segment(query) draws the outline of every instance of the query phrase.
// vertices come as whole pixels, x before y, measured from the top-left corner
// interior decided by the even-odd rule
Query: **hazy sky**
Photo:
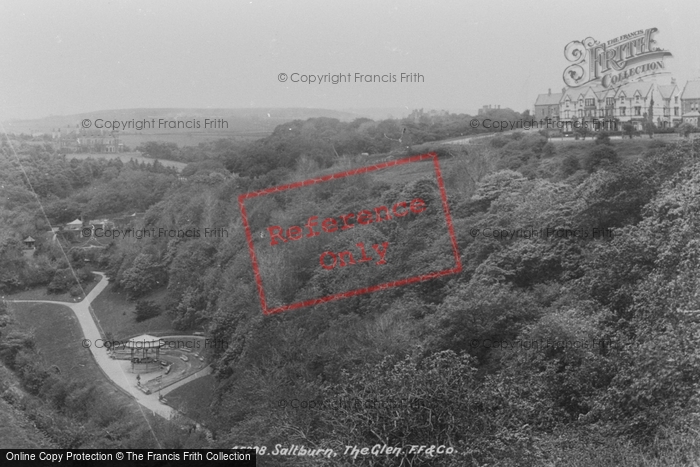
[[[643,28],[658,27],[657,45],[674,53],[668,65],[682,87],[686,79],[700,76],[700,1],[532,1],[380,1],[305,1],[16,1],[0,0],[0,120],[69,114],[106,109],[142,107],[310,107],[344,109],[358,107],[402,107],[474,112],[484,104],[498,104],[521,111],[532,107],[537,94],[563,87],[562,73],[567,64],[562,51],[567,42],[591,36],[602,42]],[[423,74],[424,83],[328,84],[280,83],[279,73],[323,74],[332,73],[393,74],[399,77],[401,72]]]

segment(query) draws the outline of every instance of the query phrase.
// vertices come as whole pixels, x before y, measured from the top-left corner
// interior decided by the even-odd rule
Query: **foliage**
[[[631,140],[636,133],[636,130],[634,126],[634,125],[627,123],[628,124],[624,124],[622,128],[623,132],[624,135],[629,137]]]
[[[688,138],[691,132],[693,132],[696,128],[691,124],[687,122],[685,122],[680,124],[677,128],[677,132],[685,138]]]
[[[149,167],[56,159],[40,150],[26,150],[25,157],[53,221],[80,215],[145,212],[133,222],[133,228],[195,229],[226,228],[228,237],[126,238],[104,243],[100,254],[113,285],[136,299],[137,320],[167,309],[158,319],[180,330],[205,329],[210,337],[226,344],[211,350],[217,381],[215,398],[202,416],[221,445],[290,443],[339,448],[349,445],[449,444],[461,453],[455,457],[386,459],[386,465],[507,465],[583,464],[573,453],[614,464],[615,455],[631,454],[652,464],[667,452],[646,450],[670,433],[682,440],[694,429],[686,414],[698,411],[697,325],[683,311],[700,309],[697,266],[700,174],[698,141],[664,143],[646,139],[612,141],[603,133],[590,142],[554,143],[535,131],[503,134],[465,144],[433,144],[435,139],[472,133],[464,116],[430,114],[417,111],[408,119],[388,121],[312,119],[279,126],[272,135],[245,146],[226,139],[194,149],[156,147],[191,163],[179,179],[154,164]],[[424,149],[438,149],[463,268],[462,273],[269,316],[262,315],[246,237],[235,200],[242,193],[367,165]],[[311,213],[322,216],[419,197],[442,209],[440,194],[432,177],[398,171],[395,177],[364,175],[270,195],[245,204],[255,239],[270,225],[301,225]],[[25,288],[32,280],[65,288],[67,266],[59,250],[40,234],[48,228],[35,214],[39,207],[15,166],[3,161],[8,186],[1,213],[9,226],[0,237],[0,282],[3,292]],[[442,210],[320,237],[318,246],[337,251],[359,241],[388,244],[401,261],[384,264],[388,276],[405,278],[410,270],[435,271],[453,264],[451,245],[442,233]],[[326,275],[306,260],[314,249],[303,241],[290,244],[284,253],[259,255],[269,299],[295,300],[344,287],[358,287],[379,277],[368,264]],[[60,383],[31,359],[30,338],[3,330],[0,351],[26,381],[26,388],[60,407],[77,410],[95,399],[88,391]],[[314,410],[280,409],[280,399],[326,401]],[[23,255],[22,235],[37,237],[37,253],[32,260]],[[173,432],[166,436],[171,447],[201,441]],[[96,407],[96,423],[112,424],[110,405]],[[595,457],[602,438],[620,447]],[[51,182],[40,172],[47,167],[63,175]],[[69,253],[74,267],[85,256]],[[71,430],[80,445],[85,434]]]
[[[159,305],[158,305],[152,301],[146,300],[137,300],[135,309],[136,317],[136,322],[141,322],[159,315],[162,311]]]
[[[548,142],[543,146],[542,150],[542,154],[544,158],[550,158],[556,155],[556,149],[554,144],[550,142]]]
[[[561,168],[562,172],[565,176],[569,176],[573,174],[580,169],[580,164],[579,160],[577,156],[573,154],[569,154],[565,156],[561,163]]]
[[[55,272],[51,281],[47,287],[47,289],[50,293],[54,293],[58,294],[67,292],[70,288],[77,284],[76,280],[71,269],[68,268],[64,269],[60,269]]]
[[[595,140],[595,144],[598,145],[611,145],[612,147],[612,143],[608,133],[603,131],[597,134]]]
[[[130,298],[137,298],[154,289],[162,283],[163,273],[157,258],[153,255],[141,253],[134,260],[130,267],[120,273],[120,286],[128,293]]]
[[[615,164],[619,161],[619,157],[614,148],[605,144],[595,146],[583,161],[583,166],[588,172],[592,172],[598,169],[608,167],[613,164]]]

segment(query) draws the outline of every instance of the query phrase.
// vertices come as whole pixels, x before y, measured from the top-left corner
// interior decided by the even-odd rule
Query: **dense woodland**
[[[650,458],[687,460],[696,438],[700,368],[697,325],[684,310],[700,310],[700,242],[700,171],[698,139],[666,142],[611,141],[603,134],[583,145],[554,144],[535,130],[496,136],[479,145],[431,146],[431,141],[468,133],[468,119],[423,117],[402,121],[312,119],[280,125],[270,137],[246,145],[223,141],[197,149],[201,157],[179,175],[161,165],[68,159],[41,145],[18,145],[22,165],[51,224],[145,210],[142,228],[226,228],[230,238],[129,238],[113,242],[90,263],[134,300],[166,284],[168,296],[160,305],[182,331],[204,328],[210,337],[228,342],[228,347],[213,349],[218,390],[204,422],[215,435],[214,446],[296,444],[344,449],[345,445],[448,445],[459,453],[434,459],[420,456],[413,465],[614,465],[621,458],[635,459],[635,466]],[[237,200],[241,193],[308,178],[312,174],[366,165],[375,156],[398,157],[432,150],[439,154],[464,269],[460,274],[271,316],[262,316]],[[49,225],[6,141],[0,158],[0,286],[4,294],[38,285],[69,291],[68,264],[46,233]],[[432,181],[365,180],[360,187],[318,192],[318,199],[306,199],[305,213],[318,206],[343,208],[377,195],[390,202],[402,193],[435,193]],[[387,229],[376,234],[415,252],[410,261],[440,264],[443,244],[432,241],[429,218],[419,239],[401,238],[401,231]],[[546,229],[615,231],[615,236],[532,238],[471,237],[470,229]],[[303,271],[281,286],[289,298],[324,284],[311,271]],[[263,224],[300,208],[297,204],[263,203],[248,212]],[[534,341],[596,342],[587,348],[555,347],[529,348],[473,344]],[[37,239],[37,253],[30,259],[23,257],[21,239],[28,234]],[[280,408],[280,400],[318,401],[314,409]],[[89,269],[79,253],[67,258],[89,280]],[[4,334],[0,346],[6,361],[12,345]],[[399,465],[402,459],[388,458],[382,465]],[[154,154],[163,149],[156,143],[149,145]]]

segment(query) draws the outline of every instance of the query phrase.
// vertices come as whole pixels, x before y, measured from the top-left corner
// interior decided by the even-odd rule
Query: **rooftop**
[[[693,81],[688,81],[685,86],[681,95],[681,99],[700,99],[700,80],[695,80]]]
[[[127,348],[159,348],[166,344],[162,339],[148,334],[142,334],[144,335],[137,336],[130,339],[126,345]]]
[[[535,103],[536,106],[541,105],[558,105],[562,97],[563,93],[550,93],[546,94],[539,94]]]

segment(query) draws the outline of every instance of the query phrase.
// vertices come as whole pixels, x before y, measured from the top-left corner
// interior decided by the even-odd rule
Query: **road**
[[[89,349],[98,364],[107,377],[115,384],[124,390],[130,395],[144,408],[167,419],[169,419],[179,413],[176,410],[159,402],[157,393],[146,394],[139,389],[134,382],[135,375],[128,374],[124,369],[120,361],[110,357],[106,348],[98,348],[92,344]],[[101,276],[100,282],[92,289],[82,301],[75,303],[41,300],[7,300],[8,302],[21,303],[44,303],[65,306],[73,310],[80,324],[84,338],[93,343],[102,337],[98,326],[91,312],[91,302],[109,285],[104,273],[94,272]],[[168,388],[168,392],[173,389],[204,375],[211,373],[202,370]],[[83,345],[83,341],[75,345]]]
[[[437,141],[430,144],[455,144],[459,145],[470,144],[476,141],[480,140],[484,140],[498,136],[511,135],[514,131],[510,130],[499,132],[483,134],[456,139],[450,139],[441,141]]]

